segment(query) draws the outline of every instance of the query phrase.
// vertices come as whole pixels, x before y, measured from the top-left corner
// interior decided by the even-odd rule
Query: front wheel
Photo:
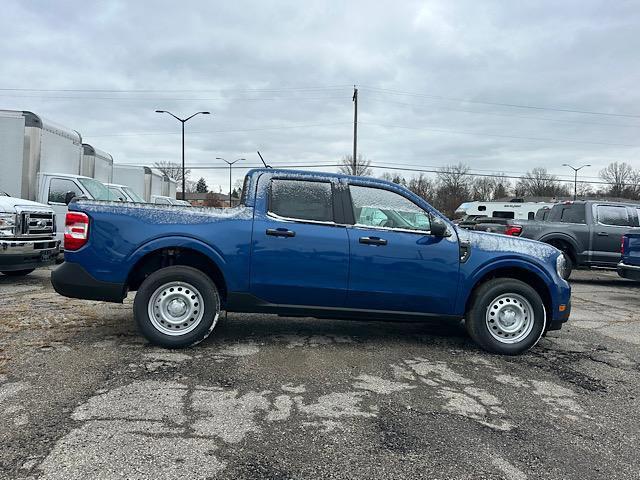
[[[220,312],[220,298],[215,284],[208,276],[195,268],[183,266],[172,266],[158,270],[146,278],[138,290],[134,302],[134,314],[139,330],[151,343],[169,348],[181,348],[199,343],[209,335],[215,326]]]
[[[480,286],[473,295],[470,308],[466,315],[465,326],[472,339],[484,349],[494,353],[509,355],[519,354],[533,347],[539,340],[544,332],[546,321],[546,314],[543,302],[539,294],[529,285],[519,280],[511,278],[497,278],[489,281]]]
[[[21,276],[25,276],[33,272],[36,269],[25,269],[23,270],[3,271],[1,273],[7,276],[17,277]]]

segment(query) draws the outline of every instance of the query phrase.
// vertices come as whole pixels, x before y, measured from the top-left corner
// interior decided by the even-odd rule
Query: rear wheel
[[[529,285],[519,280],[511,278],[497,278],[489,281],[481,285],[473,295],[470,308],[466,315],[465,326],[472,339],[484,349],[494,353],[509,355],[519,354],[534,346],[539,340],[545,329],[546,317],[544,305],[540,295]]]
[[[171,266],[157,271],[146,278],[138,290],[134,303],[134,315],[140,331],[151,343],[170,348],[178,348],[193,345],[202,341],[209,335],[215,326],[220,312],[220,299],[216,286],[208,276],[195,268],[183,266]]]
[[[33,272],[36,269],[24,269],[24,270],[4,271],[0,272],[1,273],[7,276],[17,277],[20,276],[25,276]]]

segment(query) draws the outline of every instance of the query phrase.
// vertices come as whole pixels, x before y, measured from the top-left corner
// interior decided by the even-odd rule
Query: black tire
[[[0,272],[1,273],[7,276],[15,277],[24,276],[25,276],[33,272],[36,269],[24,269],[24,270],[4,271]]]
[[[562,254],[565,260],[566,264],[565,270],[563,275],[562,276],[563,279],[568,281],[571,275],[574,268],[574,263],[571,257],[568,252],[563,250]]]
[[[540,339],[545,329],[546,323],[546,315],[543,302],[539,294],[529,285],[519,280],[511,278],[498,278],[486,282],[476,289],[472,297],[470,307],[466,315],[465,326],[472,339],[482,348],[490,352],[505,355],[515,355],[520,354],[533,347]],[[512,312],[507,310],[508,304],[513,306],[512,310],[522,311],[527,327],[522,327],[520,332],[506,333],[494,322],[491,332],[489,325],[492,320],[490,308],[496,308],[498,312],[504,308],[506,314]],[[504,306],[498,305],[499,299],[505,297]],[[510,304],[508,298],[515,303]],[[502,338],[499,341],[496,336]],[[529,316],[525,313],[530,311]],[[514,343],[505,343],[510,341]]]
[[[216,285],[209,277],[199,270],[185,266],[172,266],[158,270],[147,277],[139,288],[134,301],[134,316],[139,329],[143,336],[153,344],[168,348],[182,348],[196,344],[207,338],[216,325],[220,311],[220,299]],[[150,306],[150,301],[155,305],[163,305],[164,299],[170,288],[176,288],[175,296],[178,289],[183,288],[176,301],[184,303],[189,301],[187,297],[196,299],[194,304],[185,306],[187,317],[191,316],[195,311],[195,326],[189,324],[189,318],[184,319],[184,333],[171,327],[182,328],[182,319],[177,324],[163,321],[170,313],[170,307]],[[157,312],[153,320],[150,316],[150,309]],[[164,333],[172,330],[172,334]],[[169,293],[168,300],[173,293]]]

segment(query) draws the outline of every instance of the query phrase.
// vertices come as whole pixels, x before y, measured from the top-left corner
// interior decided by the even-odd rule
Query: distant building
[[[186,199],[193,206],[197,206],[204,207],[202,206],[215,207],[229,207],[229,198],[228,194],[223,194],[211,192],[206,193],[194,192],[186,192],[186,198],[183,198],[182,192],[177,192],[177,199]],[[232,206],[237,206],[239,203],[239,199],[232,197]]]

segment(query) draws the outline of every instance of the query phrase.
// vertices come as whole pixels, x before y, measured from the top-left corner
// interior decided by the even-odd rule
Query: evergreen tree
[[[208,188],[205,180],[202,176],[197,182],[196,187],[196,192],[199,193],[206,193],[208,192]]]

